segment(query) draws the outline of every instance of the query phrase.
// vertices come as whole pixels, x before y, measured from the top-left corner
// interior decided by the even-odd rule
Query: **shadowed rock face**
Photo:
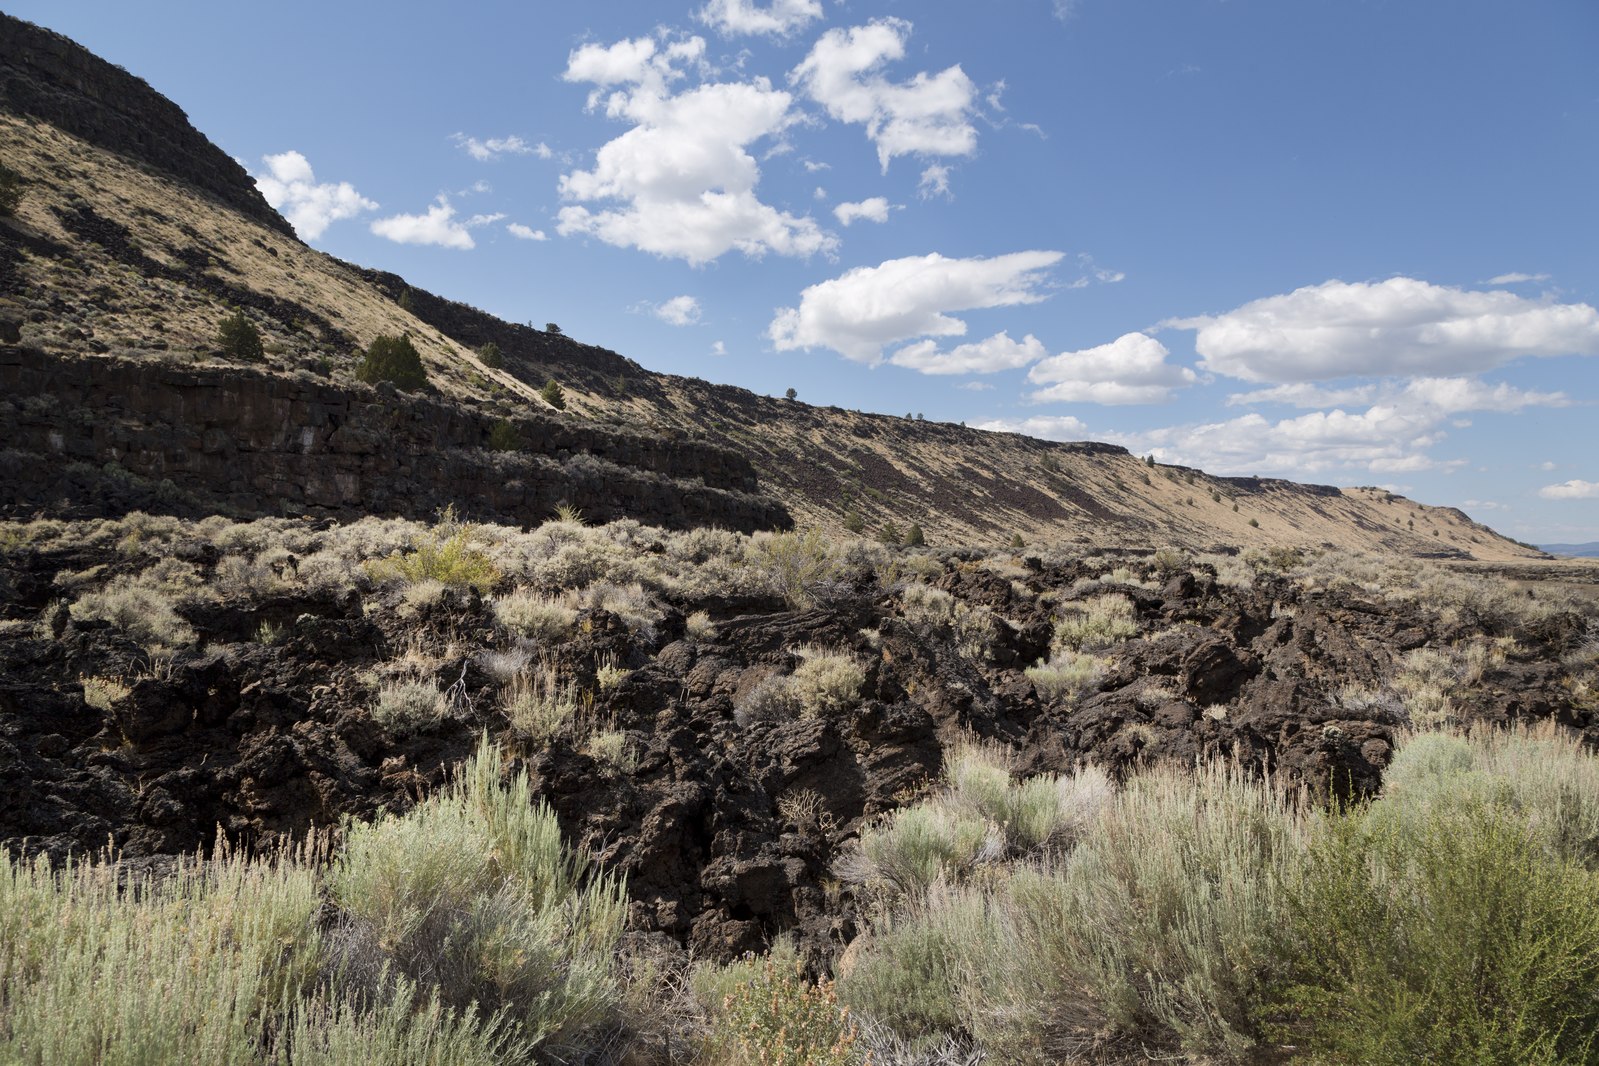
[[[0,514],[29,514],[38,508],[87,515],[120,513],[114,491],[93,476],[108,464],[153,485],[151,500],[127,498],[126,505],[197,514],[217,510],[238,514],[427,515],[451,503],[476,517],[511,524],[537,524],[565,501],[600,522],[626,516],[673,529],[706,524],[743,531],[789,526],[787,511],[759,491],[749,461],[727,449],[530,413],[513,421],[521,447],[515,452],[486,451],[496,420],[471,409],[400,394],[390,387],[352,389],[256,371],[219,372],[117,359],[61,359],[23,348],[0,348],[0,433],[15,461],[0,466]]]
[[[264,225],[292,237],[292,227],[267,204],[244,169],[192,127],[185,113],[141,79],[98,57],[66,37],[0,12],[0,108],[42,121],[179,178]]]
[[[793,929],[818,960],[853,936],[856,904],[831,871],[864,820],[915,801],[937,775],[946,746],[970,734],[1011,746],[1028,772],[1063,771],[1087,760],[1119,773],[1152,761],[1232,756],[1318,794],[1367,795],[1378,786],[1404,713],[1390,686],[1408,650],[1511,636],[1514,649],[1453,696],[1460,718],[1498,722],[1556,719],[1599,742],[1596,707],[1577,698],[1560,659],[1586,639],[1580,618],[1556,614],[1532,623],[1451,620],[1411,604],[1380,604],[1349,588],[1306,591],[1298,582],[1267,575],[1248,591],[1218,584],[1204,567],[1159,589],[1105,584],[1089,592],[1131,599],[1140,635],[1113,650],[1101,685],[1076,703],[1042,700],[1022,671],[1049,650],[1055,606],[1043,600],[1102,570],[1074,562],[1032,565],[1025,577],[1005,577],[953,556],[927,580],[965,606],[1003,617],[977,652],[945,623],[927,620],[864,571],[833,584],[820,606],[796,611],[773,597],[676,592],[654,596],[655,626],[637,631],[601,608],[582,612],[569,639],[541,646],[562,675],[595,694],[594,715],[625,733],[637,765],[623,773],[566,736],[522,754],[539,792],[555,806],[566,832],[628,878],[634,929],[663,934],[713,957],[729,957]],[[349,816],[405,808],[471,751],[482,731],[504,735],[498,685],[483,653],[506,644],[489,605],[468,589],[409,613],[398,590],[276,591],[181,608],[201,641],[162,671],[144,669],[142,651],[106,622],[73,621],[48,605],[81,573],[138,569],[112,539],[104,549],[12,550],[0,556],[0,842],[59,855],[114,843],[135,858],[209,846],[219,825],[233,841],[262,844]],[[760,678],[793,670],[803,645],[843,650],[864,668],[859,704],[846,711],[740,720],[734,705]],[[458,693],[448,717],[424,728],[392,730],[374,719],[374,669],[420,642],[447,650],[425,677]],[[100,710],[86,702],[83,678],[117,677],[127,690]],[[214,582],[219,551],[203,546],[181,553]],[[600,663],[620,666],[621,681],[600,686]],[[696,610],[709,614],[711,634],[685,623]],[[277,630],[276,643],[259,642],[262,623]]]

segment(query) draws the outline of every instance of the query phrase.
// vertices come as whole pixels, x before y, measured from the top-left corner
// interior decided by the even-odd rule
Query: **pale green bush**
[[[1104,660],[1094,655],[1063,650],[1057,652],[1047,661],[1025,669],[1024,674],[1041,698],[1052,703],[1070,705],[1097,689],[1105,676],[1106,668]]]
[[[1075,652],[1099,650],[1137,636],[1138,628],[1133,602],[1120,594],[1107,594],[1080,601],[1072,601],[1061,604],[1055,627],[1055,642],[1058,647]]]
[[[1002,830],[980,814],[935,804],[923,804],[894,812],[879,822],[861,829],[857,854],[841,863],[838,871],[847,878],[869,884],[876,882],[901,895],[923,893],[936,881],[962,877],[978,864],[999,861],[1006,853]]]
[[[760,678],[736,694],[734,700],[735,722],[743,728],[756,722],[788,719],[798,716],[800,705],[787,676],[779,673],[770,673]]]
[[[821,717],[845,712],[858,706],[866,672],[859,662],[850,654],[805,646],[797,651],[802,660],[788,680],[789,691],[797,702],[801,717]]]
[[[177,613],[170,597],[158,589],[151,588],[131,578],[116,577],[102,590],[83,593],[70,607],[72,618],[83,620],[105,620],[153,653],[166,654],[194,643],[196,633]]]
[[[511,593],[497,597],[492,602],[492,610],[498,622],[517,635],[544,643],[554,643],[565,639],[571,632],[576,622],[577,610],[560,599],[543,595],[528,589],[519,589]]]
[[[53,871],[45,857],[24,865],[7,854],[0,875],[0,1061],[36,1066],[83,1063],[255,1063],[260,1061],[259,1038],[263,1023],[285,997],[296,998],[315,976],[319,946],[317,918],[321,902],[312,870],[286,854],[253,862],[223,851],[213,863],[185,860],[172,878],[139,882],[136,891],[121,892],[115,866],[75,864]]]
[[[401,973],[456,1010],[503,1011],[518,1024],[518,1037],[552,1052],[579,1047],[581,1038],[610,1023],[621,997],[612,957],[625,917],[625,894],[619,882],[604,874],[588,875],[585,856],[563,847],[555,814],[535,795],[524,771],[502,784],[499,753],[485,740],[454,786],[429,798],[404,818],[345,825],[345,847],[328,875],[333,897],[349,916],[355,931],[381,947]]]
[[[591,701],[579,692],[575,682],[561,680],[553,664],[544,663],[515,677],[502,694],[502,708],[507,718],[512,736],[525,744],[540,746],[572,731],[581,712],[587,709]]]
[[[386,683],[380,686],[377,700],[371,711],[373,718],[394,732],[403,733],[425,728],[443,719],[448,713],[448,702],[436,684],[431,682],[401,680]]]
[[[411,981],[397,980],[381,1006],[369,1009],[347,1002],[316,998],[297,1008],[286,1040],[292,1066],[494,1066],[527,1060],[533,1050],[517,1036],[515,1026],[505,1012],[484,1019],[473,1005],[459,1012],[441,1005],[436,989],[413,1008],[417,995]]]
[[[745,557],[748,564],[760,576],[771,591],[781,596],[795,609],[811,606],[819,589],[827,583],[838,579],[842,571],[841,561],[833,546],[815,528],[802,533],[781,533],[757,532],[748,540]]]

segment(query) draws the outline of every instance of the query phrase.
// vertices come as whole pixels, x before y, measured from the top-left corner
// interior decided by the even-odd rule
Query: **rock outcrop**
[[[191,125],[185,113],[142,79],[92,53],[66,37],[0,12],[0,108],[49,124],[172,175],[264,225],[292,236],[292,227],[267,204],[244,169]]]
[[[363,514],[425,516],[451,503],[473,518],[516,524],[537,524],[564,501],[597,521],[625,517],[671,528],[704,525],[740,530],[787,527],[791,522],[782,506],[759,492],[754,470],[742,456],[717,446],[531,412],[505,422],[518,441],[514,450],[490,451],[491,435],[500,421],[470,408],[397,392],[391,387],[349,389],[316,380],[257,371],[204,369],[117,358],[61,358],[22,347],[0,347],[0,434],[11,460],[0,465],[0,512],[22,516],[49,505],[58,513],[116,513],[103,485],[105,467],[153,483],[170,498],[157,509],[246,515],[305,514],[352,518]]]

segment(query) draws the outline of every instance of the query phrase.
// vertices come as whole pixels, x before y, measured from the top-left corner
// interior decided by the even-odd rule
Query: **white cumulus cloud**
[[[890,363],[932,375],[976,373],[991,373],[1025,366],[1044,357],[1048,353],[1042,343],[1030,334],[1019,341],[1012,340],[1004,330],[984,340],[958,346],[948,351],[940,351],[937,341],[930,339],[920,341],[899,349],[889,359]]]
[[[700,37],[659,48],[653,39],[645,38],[604,47],[589,44],[572,53],[564,78],[598,85],[590,99],[591,108],[603,105],[608,116],[632,122],[631,128],[599,149],[593,168],[562,175],[559,192],[568,203],[557,215],[561,235],[589,235],[608,243],[701,265],[735,249],[753,258],[770,253],[799,257],[831,252],[838,243],[809,217],[798,217],[761,202],[754,192],[761,173],[749,146],[763,139],[779,137],[795,120],[790,93],[773,89],[767,80],[705,84],[673,94],[668,85],[685,76],[684,65],[700,60],[704,45]]]
[[[451,138],[475,159],[482,161],[489,161],[506,154],[524,155],[537,153],[543,158],[548,158],[548,148],[541,144],[537,146],[531,145],[520,136],[512,135],[501,138],[490,138],[482,140],[457,132]]]
[[[284,215],[302,239],[313,240],[321,236],[332,222],[353,217],[363,212],[378,209],[378,203],[363,196],[348,182],[318,183],[306,157],[297,151],[290,151],[262,157],[267,169],[265,174],[253,175],[257,187],[270,206]]]
[[[1536,406],[1560,406],[1570,402],[1564,394],[1535,392],[1463,378],[1432,378],[1382,386],[1373,393],[1378,399],[1363,410],[1333,409],[1273,421],[1257,413],[1209,423],[1176,425],[1135,432],[1104,432],[1102,438],[1141,454],[1152,453],[1160,460],[1194,466],[1219,474],[1263,474],[1302,478],[1326,477],[1337,472],[1391,473],[1455,469],[1463,460],[1436,457],[1432,452],[1445,441],[1456,414],[1472,411],[1512,413]],[[988,428],[1008,428],[1043,436],[1052,435],[1036,429],[1049,421],[1030,420],[993,422]]]
[[[1257,382],[1302,382],[1352,376],[1476,373],[1500,366],[1522,356],[1599,355],[1599,312],[1587,304],[1560,304],[1526,299],[1505,291],[1482,292],[1432,284],[1403,276],[1376,283],[1347,283],[1336,280],[1257,300],[1222,315],[1173,320],[1168,325],[1197,331],[1195,343],[1205,370]]]
[[[1573,479],[1562,483],[1546,486],[1539,490],[1538,495],[1548,499],[1599,499],[1599,483],[1578,479]]]
[[[888,62],[903,59],[912,25],[903,19],[885,18],[846,30],[833,28],[820,38],[806,58],[790,74],[790,79],[838,121],[864,125],[885,172],[893,158],[906,155],[933,156],[970,156],[976,149],[977,133],[971,119],[975,112],[976,86],[957,64],[933,75],[922,71],[907,81],[891,82],[880,71]]]
[[[548,240],[547,236],[543,230],[535,229],[520,223],[509,223],[506,228],[511,235],[521,240],[540,241]]]
[[[775,0],[763,7],[750,0],[712,0],[696,14],[700,21],[726,36],[751,35],[786,36],[824,15],[819,0]]]
[[[883,347],[918,338],[964,336],[968,326],[952,312],[1036,303],[1046,298],[1041,291],[1047,269],[1060,261],[1064,253],[1052,251],[1027,251],[991,257],[949,258],[939,254],[888,260],[875,267],[860,267],[802,290],[799,308],[780,308],[767,330],[778,351],[828,347],[855,361],[871,364],[881,362]]]
[[[1028,374],[1028,381],[1046,386],[1030,394],[1032,402],[1084,402],[1111,405],[1162,403],[1170,400],[1172,390],[1192,385],[1198,378],[1192,370],[1166,363],[1169,350],[1159,341],[1143,333],[1128,333],[1107,344],[1053,356],[1037,364]]]
[[[466,220],[457,219],[454,210],[447,197],[440,195],[423,214],[398,214],[371,222],[370,229],[374,234],[401,244],[432,245],[463,250],[475,248],[475,242],[470,233],[469,229],[499,221],[505,216],[482,214],[472,216]]]
[[[679,295],[654,306],[650,311],[654,316],[671,325],[678,326],[687,326],[698,322],[702,312],[701,306],[695,297],[688,295]]]
[[[1022,420],[993,420],[977,423],[976,428],[990,431],[1018,433],[1043,439],[1058,441],[1077,441],[1090,439],[1091,435],[1087,425],[1074,416],[1036,416]]]
[[[859,220],[880,223],[887,222],[890,205],[885,197],[873,197],[862,201],[841,203],[834,207],[834,214],[840,224],[846,227]]]

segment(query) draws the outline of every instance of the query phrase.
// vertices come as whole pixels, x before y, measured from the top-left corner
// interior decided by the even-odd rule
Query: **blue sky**
[[[63,32],[150,81],[250,170],[311,245],[517,321],[548,322],[656,368],[831,405],[1018,429],[1058,439],[1102,439],[1216,472],[1388,486],[1429,503],[1454,505],[1518,538],[1542,542],[1599,539],[1599,310],[1599,7],[1588,0],[999,0],[993,3],[791,0],[526,5],[12,2],[6,10]]]

